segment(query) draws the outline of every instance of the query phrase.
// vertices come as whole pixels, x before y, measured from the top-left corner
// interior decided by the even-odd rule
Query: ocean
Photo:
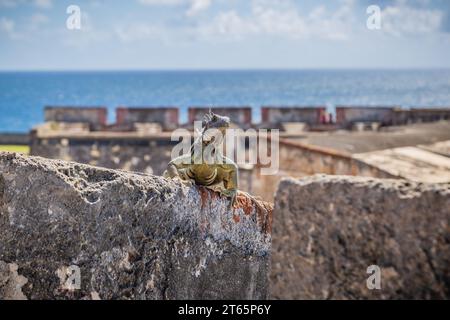
[[[237,106],[248,105],[253,107],[253,120],[258,123],[260,116],[259,107],[263,105],[327,105],[332,112],[334,105],[400,105],[406,108],[413,106],[431,107],[436,106],[450,106],[450,70],[344,70],[212,71],[117,71],[95,72],[0,72],[0,132],[26,132],[35,125],[43,121],[43,107],[48,105],[92,106],[96,105],[107,106],[109,110],[108,121],[113,122],[115,117],[114,110],[117,106],[180,106],[182,123],[187,120],[187,107],[192,106]]]

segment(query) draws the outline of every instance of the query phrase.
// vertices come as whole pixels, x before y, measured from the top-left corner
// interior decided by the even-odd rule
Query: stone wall
[[[293,142],[281,139],[279,145],[279,172],[275,175],[261,175],[259,166],[252,171],[252,182],[250,191],[268,201],[273,201],[274,196],[278,186],[279,181],[285,177],[303,177],[313,175],[319,173],[331,175],[347,175],[386,178],[399,178],[353,157],[350,154],[322,147],[305,144],[298,142]]]
[[[409,111],[409,118],[410,122],[433,122],[443,120],[450,120],[450,107],[442,107],[440,108],[411,108]]]
[[[168,163],[171,159],[171,152],[173,147],[176,143],[165,137],[158,138],[138,137],[131,138],[126,136],[100,136],[91,135],[88,137],[74,135],[70,136],[59,135],[54,137],[39,138],[33,137],[31,145],[30,154],[53,159],[60,159],[68,161],[72,161],[114,169],[120,169],[130,171],[141,172],[149,174],[162,175]]]
[[[172,149],[177,142],[173,142],[165,135],[153,136],[124,135],[114,134],[90,133],[86,135],[51,135],[47,137],[32,135],[30,154],[55,159],[60,159],[105,167],[158,175],[162,175],[171,159]],[[285,140],[281,140],[279,146],[279,172],[275,175],[265,176],[260,174],[260,167],[256,165],[248,169],[241,169],[239,176],[239,188],[243,190],[259,196],[266,201],[272,202],[279,181],[284,177],[301,177],[320,173],[338,175],[355,175],[386,178],[398,178],[354,158],[348,154],[325,148]]]
[[[29,134],[25,133],[0,133],[0,145],[28,145],[30,141],[30,139]]]
[[[45,121],[54,122],[89,123],[93,130],[122,131],[135,130],[134,124],[153,123],[161,125],[162,129],[166,131],[173,130],[180,127],[179,108],[175,106],[165,107],[117,107],[116,112],[116,123],[107,125],[107,109],[103,107],[64,107],[50,106],[45,108]],[[286,130],[281,124],[305,123],[315,130],[333,130],[332,121],[328,114],[326,106],[261,106],[261,123],[256,124],[252,123],[252,108],[248,106],[216,106],[211,109],[218,114],[229,116],[233,123],[242,128],[279,128]],[[430,122],[450,119],[450,107],[439,107],[403,109],[399,106],[336,106],[336,123],[339,127],[349,128],[356,122],[375,122],[385,125],[402,125],[412,122]],[[188,120],[187,127],[192,127],[193,122],[203,120],[204,114],[208,112],[209,107],[193,106],[188,109]]]
[[[379,106],[381,107],[369,106],[336,106],[336,123],[342,126],[347,128],[351,127],[354,123],[359,122],[375,122],[379,123],[383,125],[392,125],[394,121],[394,110],[398,107],[392,106],[393,107],[386,106],[388,107]]]
[[[168,131],[177,129],[179,125],[179,111],[177,107],[120,107],[116,109],[116,125],[120,127],[125,127],[129,125],[130,129],[134,129],[133,126],[137,123],[156,123],[161,125],[162,129]]]
[[[224,116],[228,116],[233,124],[237,125],[242,128],[247,128],[251,127],[252,123],[252,108],[247,106],[238,107],[227,107],[211,107],[211,110],[216,113]],[[190,107],[188,110],[188,123],[192,124],[196,121],[202,121],[205,114],[209,111],[210,107]]]
[[[316,176],[298,180],[285,178],[279,185],[276,197],[272,245],[271,297],[281,299],[450,299],[450,243],[449,239],[450,217],[450,185],[429,185],[413,183],[402,180],[386,180],[356,177],[329,176]],[[367,280],[373,273],[367,274],[367,268],[372,265],[380,266],[381,289],[368,290]]]
[[[90,133],[87,135],[66,135],[58,134],[46,136],[40,136],[35,133],[32,136],[30,154],[53,159],[60,159],[68,161],[72,161],[114,169],[119,169],[149,174],[162,175],[168,164],[171,160],[171,154],[173,147],[179,142],[170,140],[168,136],[161,135],[147,136],[149,135],[141,136],[128,134],[110,134]],[[239,176],[239,188],[244,191],[251,192],[253,184],[252,181],[253,177],[252,170],[241,169]],[[267,200],[274,200],[272,197]]]
[[[229,201],[206,189],[186,186],[179,182],[150,175],[128,173],[57,160],[21,156],[13,153],[0,153],[0,299],[23,298],[36,299],[265,299],[268,295],[268,274],[271,224],[271,205],[265,204],[267,212],[260,211],[245,197],[238,197],[238,207],[228,210]],[[80,283],[75,279],[80,274]]]
[[[279,125],[283,123],[303,122],[309,125],[315,125],[320,124],[325,122],[327,114],[326,111],[326,107],[322,106],[306,107],[297,107],[293,106],[289,107],[287,106],[283,107],[263,106],[261,109],[261,113],[262,123],[269,127]]]
[[[106,126],[107,122],[107,107],[69,107],[51,106],[47,106],[44,111],[45,117],[45,122],[57,122],[80,123],[89,123],[92,130],[98,130],[102,129]]]

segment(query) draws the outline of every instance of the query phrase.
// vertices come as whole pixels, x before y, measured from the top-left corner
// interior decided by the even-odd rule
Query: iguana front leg
[[[190,177],[190,176],[188,172],[190,167],[189,165],[184,162],[188,160],[186,156],[181,156],[169,162],[166,169],[163,174],[163,177],[172,179],[176,178],[180,179],[183,183],[190,186],[196,182]]]
[[[236,198],[238,190],[238,170],[237,165],[233,163],[229,163],[229,164],[224,165],[223,171],[225,172],[223,179],[224,190],[221,191],[222,194],[230,199],[229,209],[232,209],[234,205],[236,202]]]
[[[225,189],[220,193],[223,195],[230,199],[230,200],[229,204],[228,209],[231,210],[236,202],[237,193],[237,189]]]

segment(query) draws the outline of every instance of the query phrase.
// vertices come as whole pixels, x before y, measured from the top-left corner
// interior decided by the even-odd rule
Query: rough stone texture
[[[176,107],[120,107],[116,109],[116,124],[120,126],[125,125],[130,125],[138,123],[157,123],[161,125],[164,130],[175,130],[179,125],[178,121],[179,117],[179,109]]]
[[[394,106],[336,106],[336,123],[343,126],[348,128],[352,126],[355,122],[377,122],[383,125],[392,125],[394,116],[394,110],[400,107]]]
[[[215,114],[225,115],[229,117],[232,123],[242,128],[247,128],[251,127],[252,123],[252,108],[248,106],[218,106],[214,107],[206,106],[203,107],[199,106],[193,106],[188,108],[188,123],[192,124],[196,121],[202,121],[206,112],[207,114],[210,108]]]
[[[273,227],[271,286],[271,298],[299,299],[450,299],[450,185],[426,185],[397,180],[335,176],[314,176],[299,180],[285,179],[280,183],[276,197],[275,208],[276,216]],[[371,274],[367,274],[367,268],[371,265],[378,265],[381,269],[381,290],[369,290],[365,282]]]
[[[17,273],[18,266],[12,263],[8,264],[0,260],[0,298],[6,300],[26,300],[26,296],[22,293],[22,287],[26,284],[28,280],[22,276]]]
[[[53,137],[48,137],[32,134],[30,154],[34,156],[70,161],[74,161],[86,164],[121,170],[140,172],[147,174],[162,175],[167,168],[167,164],[171,159],[171,152],[178,141],[170,141],[170,136],[155,136],[147,135],[131,137],[118,135],[113,137],[109,136],[99,137],[96,132],[93,136],[64,135]],[[252,185],[258,186],[259,181],[253,178],[253,174],[252,169],[242,168],[239,173],[239,189],[253,194]],[[270,197],[262,199],[273,202],[273,198],[274,186]]]
[[[161,175],[167,167],[167,163],[171,160],[171,152],[176,143],[165,137],[161,138],[153,137],[137,137],[133,139],[126,137],[105,138],[73,137],[54,137],[52,138],[40,137],[33,135],[30,152],[32,155],[55,159],[59,159],[115,169],[140,172],[148,174]]]
[[[247,198],[239,198],[239,207],[233,210],[226,209],[229,201],[208,190],[185,186],[180,182],[149,175],[130,173],[93,167],[76,163],[32,157],[25,157],[11,153],[0,153],[0,299],[21,297],[31,299],[260,299],[267,298],[271,221],[271,206],[265,203],[269,213],[258,212]],[[78,267],[81,275],[81,289],[74,289],[68,281],[74,267]]]
[[[30,137],[28,133],[0,133],[0,145],[29,145],[30,141]]]
[[[106,125],[107,117],[107,107],[82,107],[60,106],[45,106],[45,121],[48,122],[50,121],[55,122],[82,123],[86,123],[90,124],[91,129],[96,130],[102,129]]]
[[[317,174],[340,175],[350,175],[383,178],[398,178],[390,174],[353,157],[349,154],[331,149],[309,145],[304,143],[281,139],[279,142],[279,169],[277,175],[263,175],[259,174],[258,164],[252,172],[251,184],[250,192],[259,196],[268,201],[273,201],[279,182],[283,177],[291,177],[298,178]]]
[[[261,118],[262,123],[269,127],[275,126],[281,123],[293,123],[298,122],[305,123],[309,125],[321,124],[324,120],[326,115],[326,106],[262,106],[261,109]]]

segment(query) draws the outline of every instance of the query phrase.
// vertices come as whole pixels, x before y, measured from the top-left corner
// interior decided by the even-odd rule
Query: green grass
[[[0,151],[5,151],[22,153],[27,154],[29,153],[29,146],[23,145],[0,145]]]

